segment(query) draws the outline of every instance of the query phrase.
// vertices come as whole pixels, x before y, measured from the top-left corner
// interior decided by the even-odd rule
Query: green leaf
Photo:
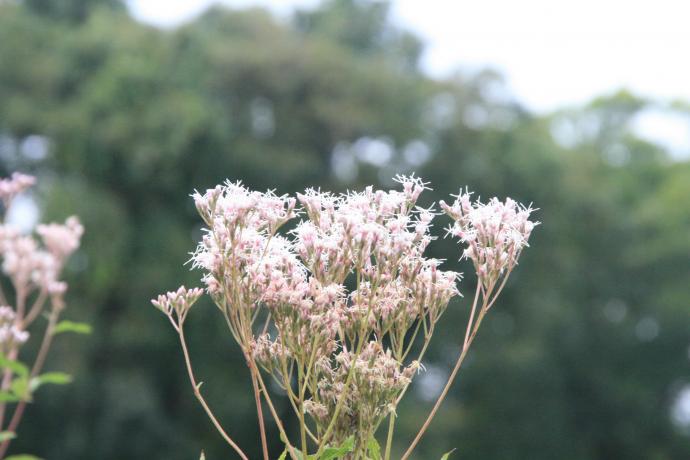
[[[5,458],[5,460],[43,460],[40,458],[32,455],[26,454],[20,454],[18,455],[12,455],[8,457]]]
[[[326,447],[317,458],[317,454],[312,454],[307,456],[307,460],[335,460],[341,458],[346,454],[353,451],[355,446],[354,436],[349,436],[339,447]],[[299,449],[295,448],[295,454],[299,460],[303,460],[305,458]],[[281,455],[278,460],[285,460],[290,450],[286,447],[285,451]]]
[[[448,460],[450,454],[456,450],[455,448],[450,451],[446,453],[442,456],[440,460]]]
[[[15,394],[7,391],[0,391],[0,403],[7,402],[16,402],[20,400]]]
[[[9,369],[17,375],[25,377],[29,375],[29,368],[20,362],[7,358],[4,354],[0,353],[0,367]]]
[[[35,391],[39,387],[45,384],[50,384],[63,385],[68,384],[72,382],[72,377],[68,374],[60,372],[50,372],[38,376],[32,379],[30,383],[30,390]]]
[[[58,323],[53,331],[53,335],[67,332],[71,332],[79,334],[89,334],[93,331],[90,325],[86,323],[69,321],[70,320],[63,320]]]
[[[354,436],[350,436],[338,447],[326,447],[322,453],[318,460],[334,460],[340,458],[346,454],[354,450]],[[315,456],[310,456],[310,458],[317,460]]]
[[[14,439],[16,438],[16,434],[14,432],[8,431],[3,431],[1,432],[0,433],[0,442],[9,440]]]
[[[30,387],[28,377],[21,376],[13,380],[10,386],[10,389],[17,398],[21,400],[30,400]]]
[[[378,442],[374,436],[371,436],[368,442],[368,453],[371,459],[372,460],[381,460],[381,451],[380,446]]]
[[[281,440],[286,446],[285,450],[279,459],[280,460],[287,458],[287,454],[288,454],[290,450],[288,446],[290,445],[288,439],[282,434],[284,433],[280,433],[280,438]],[[302,460],[303,457],[300,451],[296,448],[294,449],[295,453],[300,460]]]

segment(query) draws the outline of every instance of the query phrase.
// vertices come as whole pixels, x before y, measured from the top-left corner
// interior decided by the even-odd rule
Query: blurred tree
[[[151,297],[182,282],[196,286],[200,275],[182,266],[199,236],[200,224],[188,194],[230,178],[257,188],[292,192],[311,185],[340,190],[372,183],[387,187],[394,173],[416,171],[434,185],[428,200],[444,198],[465,183],[483,196],[507,195],[537,204],[542,222],[501,304],[492,312],[457,387],[417,451],[418,458],[436,458],[454,446],[467,458],[498,459],[690,459],[688,433],[672,423],[670,412],[678,393],[690,383],[687,356],[690,333],[687,282],[690,276],[690,165],[671,161],[664,149],[637,137],[630,124],[649,102],[624,92],[599,99],[583,108],[537,118],[523,109],[508,95],[498,74],[488,71],[434,82],[419,71],[420,40],[389,22],[387,3],[358,0],[330,0],[315,10],[298,12],[292,23],[278,22],[262,10],[233,11],[216,6],[186,26],[163,31],[135,22],[117,1],[0,2],[0,167],[38,173],[43,185],[36,197],[48,219],[81,214],[87,230],[83,249],[71,267],[71,316],[91,318],[97,332],[90,339],[65,341],[54,350],[55,367],[72,369],[77,378],[72,387],[47,390],[29,411],[15,448],[52,459],[191,458],[203,447],[211,459],[229,455],[194,402],[185,377],[174,335],[148,302]],[[191,347],[205,390],[222,420],[254,459],[260,455],[253,411],[245,368],[208,301],[195,307],[209,311],[191,322]],[[467,300],[452,306],[429,355],[429,376],[442,374],[455,357],[459,339],[456,325],[467,313]],[[429,405],[424,396],[435,388],[433,378],[422,375],[414,397],[400,409],[400,445],[413,435]],[[457,268],[458,249],[450,240],[437,240],[430,250]],[[276,457],[280,448],[272,423],[268,423]],[[473,288],[469,276],[463,289]]]
[[[99,8],[104,7],[116,11],[125,12],[126,8],[122,0],[21,0],[29,10],[39,15],[47,16],[54,20],[59,19],[66,20],[72,22],[81,22],[85,20],[95,8]]]

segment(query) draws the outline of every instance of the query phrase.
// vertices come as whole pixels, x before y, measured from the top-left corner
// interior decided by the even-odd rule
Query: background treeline
[[[198,285],[199,273],[182,266],[199,237],[200,222],[188,193],[231,178],[258,189],[275,188],[284,194],[313,186],[342,191],[372,183],[387,188],[395,172],[415,172],[433,184],[427,200],[443,198],[465,184],[484,197],[509,195],[539,207],[540,226],[499,306],[489,316],[458,384],[417,451],[417,459],[434,459],[455,446],[457,458],[491,460],[690,459],[689,427],[673,417],[675,404],[690,382],[690,162],[674,160],[662,147],[636,136],[630,125],[637,115],[655,104],[624,92],[599,99],[584,107],[539,117],[522,108],[506,91],[499,75],[486,71],[438,82],[422,74],[418,62],[424,44],[389,21],[387,4],[353,0],[332,0],[281,22],[260,10],[211,9],[190,24],[164,31],[136,22],[118,0],[0,1],[0,169],[38,174],[40,186],[34,195],[46,220],[80,214],[86,228],[83,248],[70,265],[71,305],[65,317],[92,322],[94,335],[59,339],[50,365],[75,374],[75,384],[44,390],[28,412],[13,451],[34,453],[50,460],[193,459],[203,447],[211,460],[231,457],[191,395],[174,333],[148,299],[179,284]],[[189,326],[191,349],[206,393],[220,418],[254,459],[260,456],[247,369],[209,300],[202,301]],[[411,438],[429,409],[429,398],[457,354],[469,302],[465,299],[450,307],[410,399],[400,410],[400,441]],[[448,259],[448,267],[463,270],[455,242],[441,238],[432,244],[433,256]],[[272,431],[273,455],[281,451],[277,434]],[[467,293],[474,281],[469,275],[463,283]]]

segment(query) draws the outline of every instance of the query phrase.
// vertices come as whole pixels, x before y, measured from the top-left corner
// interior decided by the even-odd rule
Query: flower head
[[[192,305],[198,300],[203,293],[203,290],[199,288],[194,288],[187,290],[184,286],[180,286],[177,291],[170,291],[165,294],[161,294],[155,299],[151,300],[152,304],[168,316],[172,316],[173,312],[177,315],[179,321],[183,321]]]
[[[478,201],[472,202],[470,192],[461,192],[450,206],[443,201],[439,202],[442,209],[455,221],[448,232],[467,245],[462,257],[472,260],[480,280],[487,289],[503,274],[512,270],[517,263],[523,248],[528,246],[528,241],[533,229],[539,223],[529,220],[534,209],[521,205],[509,198],[503,202],[494,197],[486,203]]]
[[[11,348],[24,344],[29,339],[29,333],[19,327],[16,323],[16,315],[14,310],[8,306],[0,306],[0,352],[6,355]]]
[[[15,172],[8,178],[0,179],[0,200],[2,200],[6,208],[8,207],[13,198],[27,189],[34,185],[36,181],[35,177],[17,172]]]
[[[46,248],[52,254],[59,260],[64,260],[68,257],[79,247],[82,234],[83,235],[84,229],[79,220],[76,216],[71,216],[66,220],[64,225],[52,223],[39,225],[37,228],[37,232],[41,237]]]

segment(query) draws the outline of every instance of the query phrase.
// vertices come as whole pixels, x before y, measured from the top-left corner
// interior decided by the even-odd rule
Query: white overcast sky
[[[427,45],[423,60],[423,68],[433,76],[444,77],[459,68],[469,70],[490,66],[502,72],[512,93],[530,109],[541,112],[584,103],[596,96],[625,87],[641,95],[664,100],[681,99],[690,100],[690,2],[683,0],[582,0],[575,2],[544,0],[393,0],[393,20],[417,33]],[[295,6],[315,6],[319,0],[129,0],[130,7],[135,16],[144,21],[167,27],[189,20],[213,3],[223,3],[233,7],[263,6],[286,18]],[[667,140],[690,148],[690,125],[680,120],[663,119],[645,122],[648,128]]]

